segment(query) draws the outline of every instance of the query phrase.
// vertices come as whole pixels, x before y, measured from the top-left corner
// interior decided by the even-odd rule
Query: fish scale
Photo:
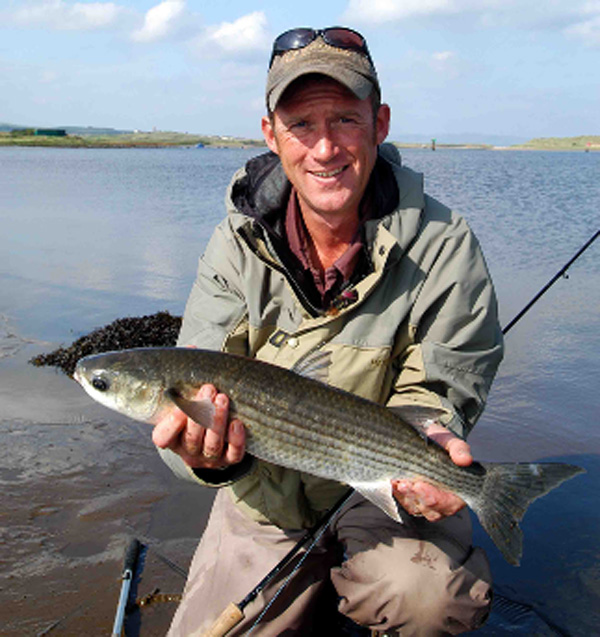
[[[428,454],[421,453],[423,445],[419,435],[414,435],[414,451],[403,449],[389,445],[390,431],[399,425],[389,410],[382,409],[379,418],[373,418],[370,412],[371,422],[364,423],[362,429],[368,433],[360,437],[360,445],[356,445],[356,433],[339,423],[345,405],[341,404],[346,395],[341,395],[338,400],[331,400],[326,418],[314,416],[314,410],[290,411],[281,414],[275,419],[257,418],[256,413],[260,414],[260,405],[265,403],[263,396],[252,410],[250,406],[251,401],[247,395],[236,400],[236,410],[241,420],[247,424],[251,438],[256,437],[259,426],[266,430],[263,435],[268,433],[270,444],[267,449],[277,448],[278,443],[285,445],[303,445],[312,449],[313,456],[322,448],[323,466],[328,478],[347,481],[348,470],[344,471],[345,465],[352,461],[356,464],[353,474],[360,473],[362,479],[380,480],[386,477],[390,479],[420,474],[435,479],[441,476],[433,473]],[[284,458],[275,451],[269,459],[284,465]],[[250,452],[254,451],[254,444],[258,444],[258,456],[263,448],[260,443],[255,443],[251,440],[248,447]],[[278,441],[275,436],[281,432],[285,433],[287,440]],[[331,425],[327,430],[322,427],[323,420]],[[292,431],[296,432],[295,441],[288,437]],[[299,464],[297,458],[286,464]],[[472,489],[478,486],[476,481],[470,485]],[[411,459],[410,463],[406,463],[407,452]],[[336,460],[343,463],[336,465]],[[367,407],[372,410],[370,402]]]
[[[416,478],[425,479],[459,496],[473,509],[483,526],[509,563],[518,565],[522,550],[522,534],[518,524],[530,503],[582,471],[579,467],[561,463],[474,463],[467,467],[458,467],[440,446],[427,440],[406,421],[414,416],[414,407],[404,420],[397,412],[314,379],[257,360],[214,351],[182,348],[151,348],[118,351],[80,359],[74,376],[90,396],[105,405],[135,419],[155,423],[175,404],[190,417],[206,427],[212,427],[212,416],[207,416],[206,404],[194,399],[202,384],[211,383],[230,397],[230,409],[248,428],[246,448],[259,459],[324,478],[349,484],[396,520],[400,520],[397,504],[392,495],[391,479]],[[431,409],[423,407],[422,421],[431,420]],[[323,367],[323,353],[317,353],[314,367]],[[310,361],[305,361],[304,369],[311,369]]]

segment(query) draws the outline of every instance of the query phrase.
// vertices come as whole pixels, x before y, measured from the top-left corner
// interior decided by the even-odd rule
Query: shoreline
[[[8,132],[0,132],[0,147],[41,147],[64,148],[119,149],[144,148],[225,149],[266,148],[265,141],[257,139],[235,138],[224,136],[215,136],[193,135],[185,133],[165,133],[161,132],[105,135],[75,135],[53,136],[12,134]],[[452,143],[436,143],[436,149],[447,150],[536,151],[571,152],[600,152],[600,136],[588,136],[574,138],[537,138],[523,144],[504,146],[490,144]],[[399,149],[432,150],[430,143],[391,141]]]
[[[15,354],[0,359],[0,376],[4,390],[1,400],[0,434],[3,440],[0,505],[0,533],[3,537],[2,570],[0,577],[0,633],[7,637],[31,634],[83,635],[92,624],[97,634],[110,634],[119,596],[124,552],[132,536],[148,547],[135,583],[138,600],[159,592],[174,599],[183,591],[187,569],[205,525],[215,492],[176,478],[158,456],[150,437],[150,429],[96,407],[67,376],[52,369],[35,368],[28,364],[29,357],[47,349],[49,344],[27,344]],[[177,604],[158,603],[142,608],[139,618],[144,636],[157,637],[166,633]]]
[[[45,141],[7,142],[0,140],[0,148],[43,148],[72,149],[76,150],[87,149],[109,150],[146,149],[171,149],[194,150],[199,148],[195,145],[186,144],[156,143],[93,143],[89,142],[64,144]],[[436,144],[436,150],[452,151],[471,150],[497,152],[515,151],[520,152],[562,152],[595,153],[600,151],[600,147],[590,148],[574,148],[562,147],[552,148],[540,146],[501,146],[466,144]],[[245,150],[253,148],[267,148],[265,144],[253,143],[251,144],[216,144],[206,145],[199,149],[212,150],[224,149],[233,150]],[[418,144],[391,142],[397,149],[418,150],[433,152],[429,146],[424,144]]]
[[[258,140],[220,136],[192,135],[185,133],[143,133],[100,135],[81,135],[69,134],[61,136],[26,134],[12,134],[8,132],[0,132],[0,147],[42,147],[65,148],[158,148],[241,148],[266,147],[265,143]]]

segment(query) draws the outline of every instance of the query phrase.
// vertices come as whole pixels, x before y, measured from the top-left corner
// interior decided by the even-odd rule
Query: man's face
[[[279,155],[286,175],[297,191],[303,213],[308,209],[323,216],[344,215],[355,217],[377,157],[377,145],[383,142],[389,130],[390,110],[385,104],[374,118],[370,99],[360,100],[339,83],[324,76],[297,82],[284,94],[274,113],[273,122],[267,117],[263,118],[262,127],[268,147]]]

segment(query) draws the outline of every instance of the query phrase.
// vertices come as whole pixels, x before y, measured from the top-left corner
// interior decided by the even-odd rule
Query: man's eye
[[[110,388],[110,383],[104,378],[97,376],[92,379],[91,385],[97,390],[101,392],[105,392]]]

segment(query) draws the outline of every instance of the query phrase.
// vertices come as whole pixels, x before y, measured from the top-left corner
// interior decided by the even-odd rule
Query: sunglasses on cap
[[[269,64],[270,68],[276,56],[287,52],[293,50],[304,48],[320,37],[329,45],[337,48],[355,51],[366,56],[370,63],[373,64],[365,39],[361,34],[351,29],[343,27],[331,27],[323,29],[301,28],[292,29],[281,34],[274,41],[272,53]]]

